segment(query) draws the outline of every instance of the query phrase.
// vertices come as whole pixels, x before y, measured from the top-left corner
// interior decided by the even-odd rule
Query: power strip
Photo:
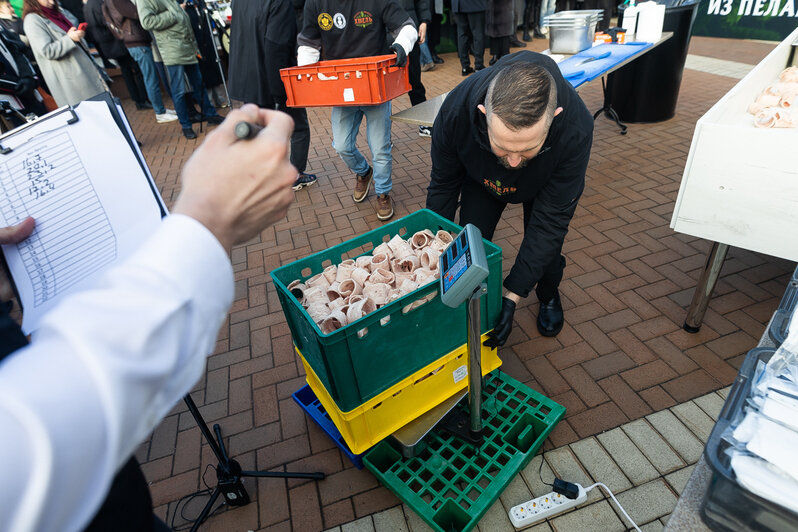
[[[570,499],[556,492],[552,492],[514,507],[509,512],[509,517],[511,522],[516,529],[521,529],[553,516],[583,503],[587,500],[587,493],[584,487],[577,484],[579,491],[578,495],[576,499]]]

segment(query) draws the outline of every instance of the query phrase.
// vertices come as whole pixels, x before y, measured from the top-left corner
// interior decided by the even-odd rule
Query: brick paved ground
[[[756,343],[779,300],[793,263],[732,248],[700,332],[692,336],[680,328],[709,243],[668,229],[696,119],[736,83],[735,79],[686,69],[675,119],[658,124],[632,125],[628,135],[621,137],[612,121],[598,119],[585,191],[564,246],[568,263],[561,288],[567,325],[556,339],[539,337],[534,324],[538,307],[533,294],[518,310],[510,342],[500,351],[505,371],[567,407],[567,414],[546,443],[545,450],[562,447],[731,384],[744,353]],[[236,275],[236,298],[203,378],[191,393],[209,424],[220,423],[229,452],[247,469],[323,471],[329,475],[324,482],[265,480],[246,483],[254,504],[215,515],[203,529],[216,531],[277,530],[314,531],[334,527],[398,505],[398,500],[367,472],[357,470],[291,400],[291,394],[304,384],[303,370],[293,354],[291,338],[268,271],[377,227],[373,196],[358,206],[351,201],[352,176],[332,149],[328,109],[311,109],[312,136],[309,171],[319,175],[319,184],[299,192],[286,219],[231,253]],[[211,468],[216,462],[186,408],[180,403],[138,450],[158,513],[170,522],[175,516],[178,500],[215,481]],[[126,101],[135,132],[167,203],[177,197],[179,168],[201,140],[184,141],[176,124],[157,125],[150,113],[134,111]],[[423,207],[429,172],[429,139],[420,139],[414,126],[393,124],[395,215],[402,216]],[[695,38],[691,53],[756,64],[773,46],[767,44]],[[495,235],[504,250],[504,270],[509,270],[521,240],[521,207],[509,208]],[[461,80],[456,56],[448,53],[445,64],[423,76],[430,97],[447,91]],[[595,83],[580,93],[590,110],[601,107],[601,87]],[[204,501],[196,498],[184,512],[195,517]],[[406,96],[396,101],[394,111],[408,107]],[[175,524],[186,523],[178,514]],[[546,47],[539,39],[534,48]]]

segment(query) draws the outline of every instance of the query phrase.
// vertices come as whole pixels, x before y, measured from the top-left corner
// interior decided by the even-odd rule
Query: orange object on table
[[[594,44],[597,43],[611,43],[612,41],[612,37],[608,34],[601,32],[597,32],[594,37]]]
[[[287,93],[287,105],[291,107],[310,107],[374,105],[386,102],[410,91],[407,66],[401,68],[393,66],[397,56],[391,55],[322,61],[306,66],[281,69],[280,74]]]

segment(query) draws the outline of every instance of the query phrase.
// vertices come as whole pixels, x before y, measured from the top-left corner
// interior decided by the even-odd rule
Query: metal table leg
[[[712,293],[717,283],[722,266],[728,252],[729,246],[725,244],[714,242],[712,247],[707,256],[706,262],[696,287],[683,327],[684,330],[691,333],[697,333],[700,329]]]

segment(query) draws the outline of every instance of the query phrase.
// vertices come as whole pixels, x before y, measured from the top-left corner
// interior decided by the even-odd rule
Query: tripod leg
[[[213,425],[213,429],[219,446],[219,450],[222,457],[224,462],[229,460],[223,440],[223,439],[219,423]]]
[[[255,477],[278,478],[294,478],[309,479],[322,480],[325,478],[325,474],[321,472],[306,473],[296,472],[273,472],[251,471],[242,471],[240,476]]]
[[[218,487],[213,490],[214,491],[210,499],[203,509],[201,513],[195,522],[191,529],[191,532],[196,532],[200,526],[208,516],[213,505],[221,493]]]

